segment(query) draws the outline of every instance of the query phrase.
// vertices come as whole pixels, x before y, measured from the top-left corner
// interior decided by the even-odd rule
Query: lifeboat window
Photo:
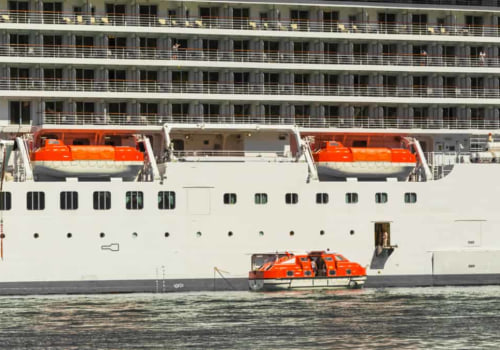
[[[332,257],[325,257],[324,260],[327,261],[333,261]]]
[[[308,260],[308,258],[306,257],[302,257],[299,259],[303,262],[307,262]]]
[[[338,261],[344,261],[345,260],[342,256],[336,255],[335,254],[335,259]]]
[[[158,209],[161,209],[170,210],[175,208],[175,200],[176,200],[175,196],[175,192],[171,191],[161,191],[159,192],[158,193]]]
[[[293,277],[294,273],[292,270],[288,270],[287,272],[287,276],[291,277],[292,275]]]
[[[265,193],[255,193],[255,204],[267,204],[268,200],[268,195]]]
[[[354,203],[358,203],[358,194],[356,193],[346,193],[345,197],[346,199],[346,203],[352,204]]]
[[[346,273],[347,275],[351,275],[351,270],[350,269],[346,269]]]
[[[93,194],[93,208],[96,210],[109,210],[111,206],[111,192],[107,191],[95,191]]]
[[[296,193],[286,193],[285,198],[286,205],[287,204],[294,204],[298,203],[298,194]]]
[[[30,210],[44,210],[45,208],[45,193],[43,192],[28,192],[27,195],[27,209]]]
[[[329,200],[329,198],[328,193],[316,193],[316,203],[319,204],[327,204]]]
[[[376,193],[375,196],[375,202],[378,203],[387,203],[388,199],[388,197],[387,193]]]
[[[311,271],[307,270],[304,272],[305,276],[311,276]]]
[[[329,275],[333,276],[336,275],[336,270],[330,270],[329,273]]]
[[[237,200],[237,195],[234,193],[225,193],[223,197],[223,201],[225,205],[226,204],[232,205],[236,204]]]
[[[6,192],[2,191],[1,193],[0,191],[0,210],[10,210],[11,208],[11,192]]]
[[[126,194],[126,209],[133,210],[138,210],[143,209],[144,198],[143,193],[142,191],[127,191]]]
[[[417,201],[417,194],[415,193],[405,193],[404,196],[404,202],[407,203],[416,203]]]
[[[63,210],[74,210],[78,209],[78,192],[74,191],[64,191],[60,193],[60,209]]]

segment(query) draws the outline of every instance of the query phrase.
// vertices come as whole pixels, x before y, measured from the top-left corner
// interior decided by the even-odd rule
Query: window
[[[31,114],[30,101],[10,101],[9,107],[10,107],[9,111],[10,121],[11,124],[30,124]]]
[[[111,206],[111,193],[108,191],[97,191],[93,193],[93,208],[96,210],[109,210]]]
[[[286,193],[285,198],[286,205],[287,204],[294,204],[298,203],[298,194],[296,193]]]
[[[4,191],[0,192],[0,210],[10,210],[11,208],[11,193],[9,192],[2,192]]]
[[[237,199],[237,195],[234,193],[225,193],[223,197],[224,204],[236,204]]]
[[[75,191],[64,191],[60,193],[60,209],[63,210],[74,210],[78,209],[78,193]]]
[[[329,200],[329,197],[327,193],[316,193],[316,203],[319,204],[327,204]]]
[[[376,193],[375,196],[375,202],[378,203],[387,203],[388,199],[388,197],[387,193]]]
[[[141,191],[127,191],[126,194],[126,209],[132,210],[136,210],[143,209],[143,192]]]
[[[358,194],[356,193],[346,193],[345,197],[346,199],[346,203],[353,204],[358,202]]]
[[[165,209],[167,210],[176,208],[175,207],[175,192],[171,191],[162,191],[158,192],[158,208],[161,209]]]
[[[268,197],[266,193],[256,193],[255,196],[255,204],[267,204],[268,200]]]
[[[415,193],[405,193],[404,196],[404,202],[407,203],[416,203],[417,199],[417,194]]]
[[[28,192],[27,195],[27,209],[30,210],[44,210],[45,208],[45,196],[44,192]]]

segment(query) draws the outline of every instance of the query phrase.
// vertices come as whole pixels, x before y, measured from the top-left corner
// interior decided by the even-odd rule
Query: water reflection
[[[438,288],[382,289],[283,292],[271,293],[232,292],[202,293],[18,297],[0,297],[1,348],[50,348],[59,349],[104,348],[124,349],[131,348],[285,348],[289,349],[320,348],[400,348],[404,349],[427,348],[497,348],[500,341],[498,330],[500,323],[500,287]]]

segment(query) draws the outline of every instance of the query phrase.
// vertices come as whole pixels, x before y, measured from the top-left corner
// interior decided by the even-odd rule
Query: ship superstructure
[[[0,2],[0,116],[3,159],[0,198],[0,293],[116,291],[157,291],[242,288],[251,254],[261,251],[312,250],[327,246],[369,266],[367,285],[500,283],[500,242],[494,197],[500,192],[497,139],[500,126],[500,7],[496,1],[450,1],[313,1],[307,2],[155,1],[8,1]],[[394,163],[363,159],[363,177],[353,162],[338,173],[339,164],[334,164],[336,179],[324,177],[312,154],[324,142],[340,143],[351,149],[408,149],[419,162],[410,162],[400,176],[380,175]],[[43,146],[58,143],[76,151],[67,155],[81,157],[68,163],[61,155],[43,159],[43,170],[33,155]],[[142,153],[125,170],[114,156],[95,157],[102,150],[115,154],[125,151]],[[389,233],[389,242],[381,243],[383,232]],[[85,147],[94,146],[93,157]]]

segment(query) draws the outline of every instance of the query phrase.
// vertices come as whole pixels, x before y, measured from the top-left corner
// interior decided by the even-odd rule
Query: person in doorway
[[[425,49],[422,49],[420,54],[422,58],[421,63],[421,65],[427,65],[427,53]]]
[[[318,272],[317,265],[315,258],[312,258],[311,261],[311,267],[313,271],[314,277],[318,276],[317,275],[317,270]]]
[[[179,43],[175,43],[172,47],[172,51],[173,53],[172,57],[173,59],[177,59],[177,54],[179,49],[181,45]]]
[[[390,248],[389,241],[389,236],[387,231],[384,231],[382,235],[382,247],[385,248]]]
[[[480,66],[483,66],[485,63],[485,59],[486,55],[484,51],[480,51],[479,54],[479,62]]]

